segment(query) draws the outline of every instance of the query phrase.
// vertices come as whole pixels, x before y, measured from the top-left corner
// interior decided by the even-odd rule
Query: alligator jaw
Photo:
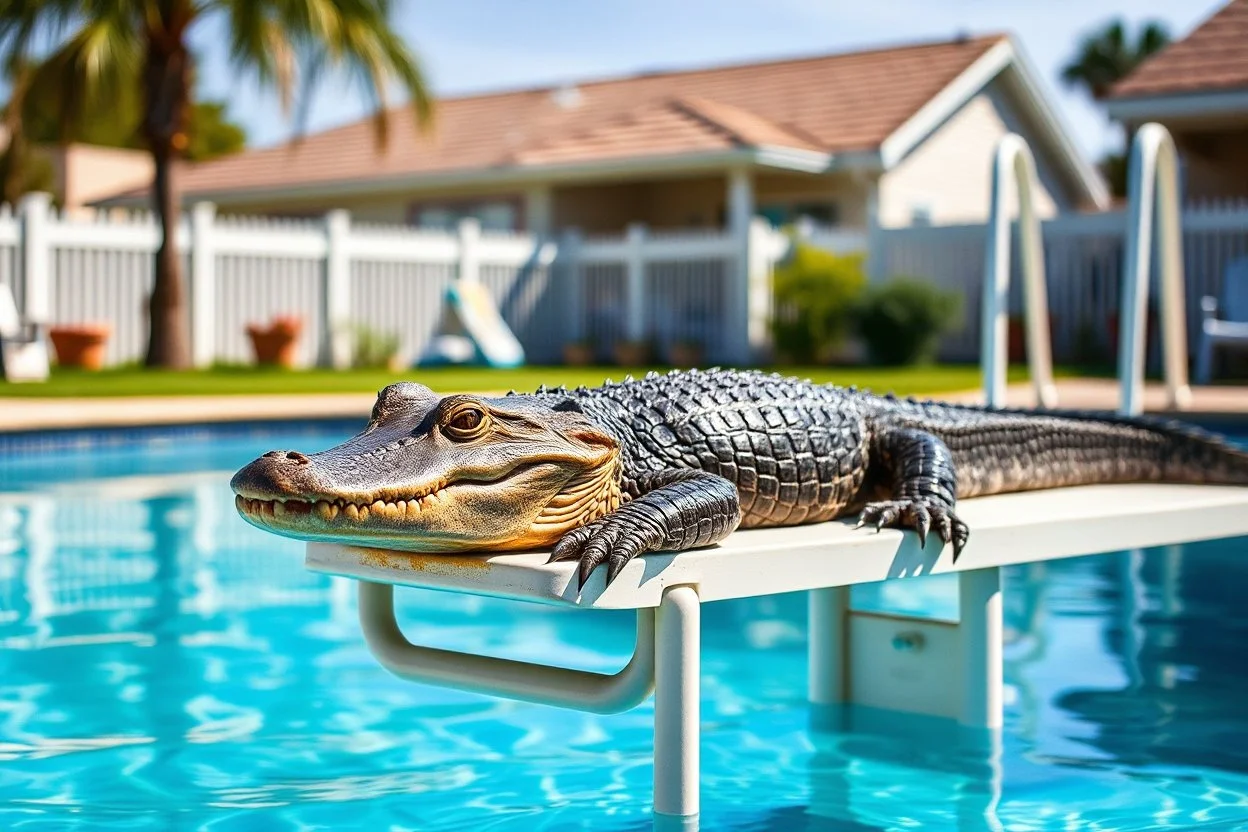
[[[484,499],[493,502],[509,489],[518,497],[532,493],[531,486],[539,481],[564,480],[567,475],[555,464],[535,463],[517,467],[499,480],[451,482],[417,497],[414,491],[410,499],[390,496],[369,501],[367,497],[357,500],[329,497],[249,496],[247,488],[235,496],[235,507],[248,523],[267,531],[302,540],[324,540],[378,546],[416,552],[519,548],[544,543],[523,535],[499,539],[480,536],[489,524],[447,523],[448,515],[481,517],[481,510],[471,510],[473,504]],[[543,506],[530,504],[522,507],[535,515]],[[523,528],[529,529],[531,520],[526,517]],[[521,505],[509,506],[508,515]]]

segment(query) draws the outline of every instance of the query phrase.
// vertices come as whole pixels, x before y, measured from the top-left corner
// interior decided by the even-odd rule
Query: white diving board
[[[678,553],[651,553],[631,560],[610,587],[604,589],[606,566],[596,570],[582,592],[577,592],[575,562],[547,564],[548,552],[466,555],[430,555],[318,543],[307,546],[306,564],[310,570],[375,582],[594,609],[633,609],[659,606],[667,586],[693,585],[704,602],[857,584],[913,575],[964,571],[1119,550],[1248,535],[1248,487],[1127,484],[1077,487],[1001,495],[961,501],[956,511],[972,530],[970,538],[956,565],[933,533],[925,550],[919,547],[917,536],[896,530],[853,529],[853,520],[736,532],[718,546]]]
[[[913,533],[852,528],[852,520],[736,533],[718,546],[689,552],[646,554],[629,563],[609,588],[604,588],[605,567],[596,570],[582,593],[576,590],[576,563],[546,564],[546,552],[481,555],[426,555],[320,543],[307,545],[306,565],[311,570],[360,580],[360,622],[371,650],[382,665],[403,679],[599,713],[627,711],[655,692],[655,813],[659,817],[695,818],[698,811],[698,698],[701,602],[801,591],[810,591],[810,701],[817,706],[848,702],[954,718],[973,728],[999,729],[1002,721],[1001,608],[999,567],[1069,557],[1248,535],[1248,488],[1155,484],[1074,487],[978,498],[959,502],[958,512],[971,528],[970,540],[956,565],[934,534],[922,549]],[[636,609],[637,633],[634,655],[619,673],[607,675],[412,645],[400,632],[393,611],[393,587],[417,587],[585,609]],[[958,622],[851,610],[847,588],[856,584],[951,572],[960,573]]]

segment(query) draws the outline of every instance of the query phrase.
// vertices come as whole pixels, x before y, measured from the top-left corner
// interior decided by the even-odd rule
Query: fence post
[[[750,223],[746,257],[747,267],[747,293],[748,343],[751,360],[758,361],[770,357],[771,343],[769,322],[772,309],[772,262],[770,242],[773,232],[767,220],[756,216]]]
[[[321,340],[318,363],[322,366],[344,369],[350,366],[352,358],[352,334],[348,328],[351,318],[351,277],[349,244],[350,226],[350,213],[343,209],[336,209],[328,212],[324,217],[327,247],[326,251]]]
[[[50,211],[51,195],[43,192],[32,192],[25,195],[19,203],[21,222],[22,271],[25,318],[40,322],[50,322],[52,308],[52,277],[50,265],[50,248],[47,236],[47,227]]]
[[[558,258],[561,262],[561,274],[566,306],[568,342],[575,343],[584,339],[585,335],[584,311],[582,305],[581,270],[580,266],[582,235],[578,228],[568,228],[563,231],[558,248]]]
[[[464,217],[459,221],[458,228],[459,250],[459,265],[458,280],[465,283],[477,283],[480,279],[480,252],[481,230],[479,221],[472,217]]]
[[[210,365],[216,359],[215,329],[216,325],[216,310],[215,247],[213,237],[216,207],[212,202],[198,202],[193,205],[190,218],[191,314],[192,355],[194,366],[203,367]]]
[[[638,343],[643,341],[645,336],[645,245],[647,231],[644,224],[636,223],[629,225],[627,229],[626,293],[625,302],[626,315],[625,322],[625,335],[627,342]]]

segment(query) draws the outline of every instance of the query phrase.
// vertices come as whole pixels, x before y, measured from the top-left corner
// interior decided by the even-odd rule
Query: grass
[[[57,368],[45,384],[15,384],[0,382],[0,397],[45,398],[205,395],[340,393],[374,393],[387,384],[401,380],[419,381],[439,392],[531,391],[540,385],[596,386],[606,378],[620,380],[628,374],[641,377],[647,368],[583,367],[550,366],[502,370],[482,368],[413,369],[397,372],[382,370],[289,370],[234,367],[178,372],[126,367],[93,372]],[[881,393],[891,392],[901,395],[946,393],[979,388],[980,372],[975,365],[934,365],[900,368],[775,367],[775,371],[828,384],[854,385]],[[1023,367],[1011,367],[1010,380],[1023,380],[1027,373]]]

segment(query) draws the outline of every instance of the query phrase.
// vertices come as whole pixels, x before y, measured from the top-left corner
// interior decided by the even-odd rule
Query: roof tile
[[[1233,0],[1185,37],[1173,43],[1141,65],[1115,87],[1111,97],[1121,98],[1217,91],[1248,88],[1248,0]]]
[[[1004,36],[995,35],[861,52],[688,71],[649,74],[583,83],[573,88],[527,90],[439,100],[432,131],[417,134],[409,109],[394,111],[388,146],[377,146],[369,119],[304,137],[300,141],[185,167],[179,178],[183,193],[255,190],[294,185],[382,179],[496,167],[542,165],[770,145],[834,152],[873,149]]]

